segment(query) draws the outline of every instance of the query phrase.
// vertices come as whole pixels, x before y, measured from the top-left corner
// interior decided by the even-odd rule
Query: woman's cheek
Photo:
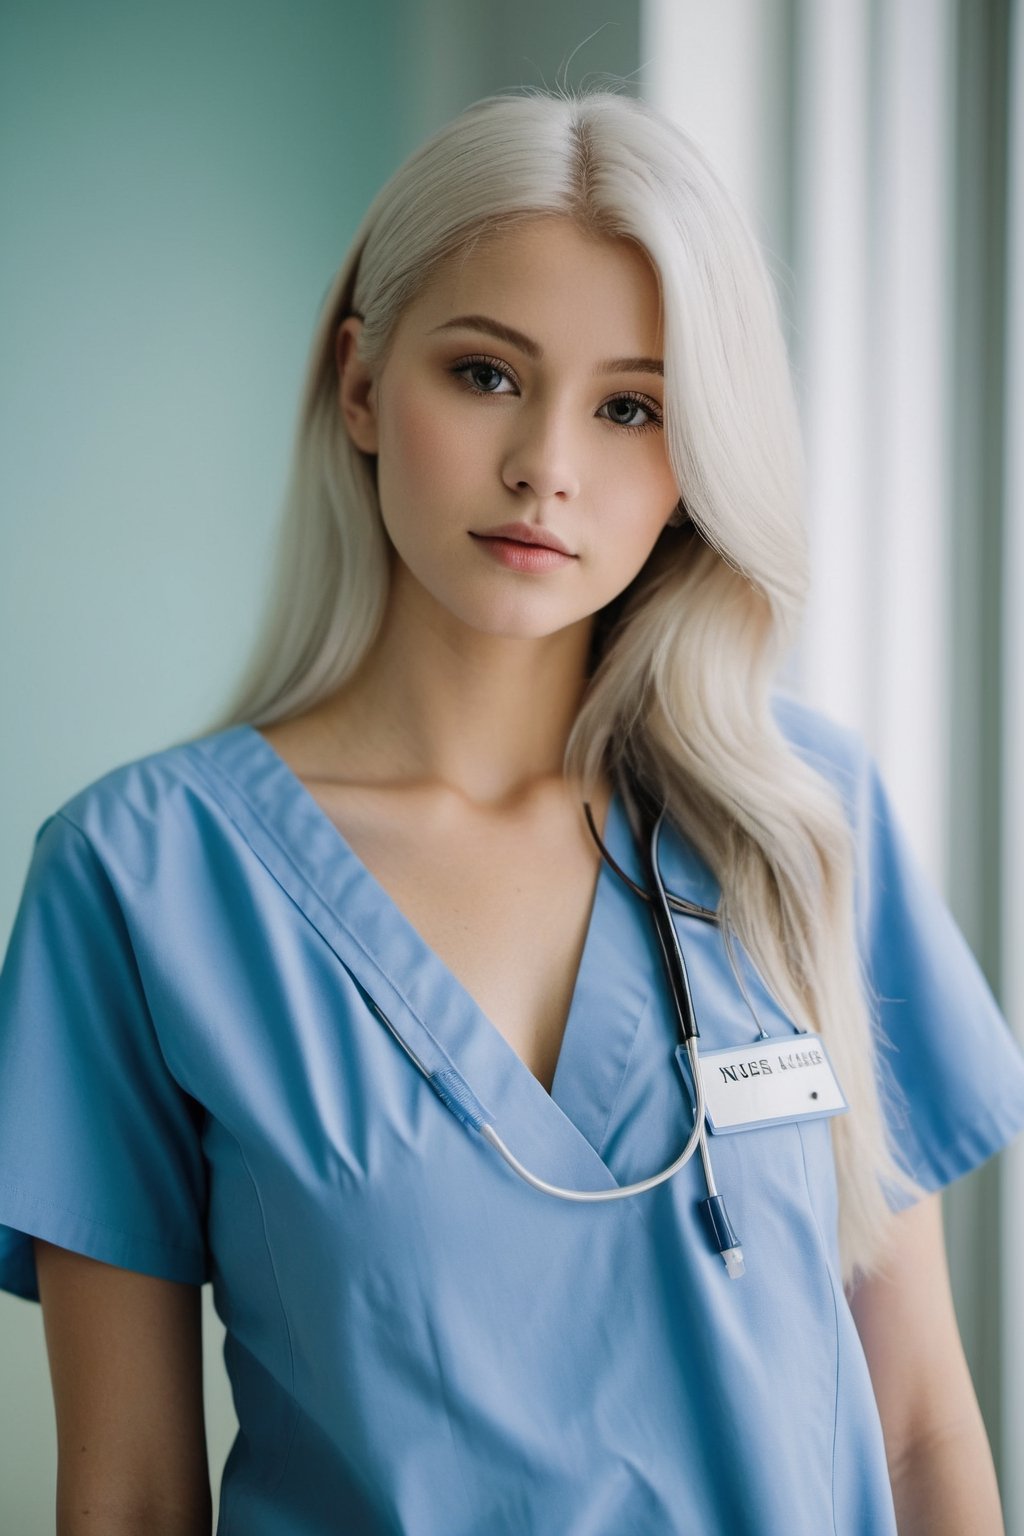
[[[449,483],[457,485],[463,478],[471,453],[471,445],[479,439],[464,416],[454,405],[446,410],[440,408],[436,395],[426,396],[416,391],[398,392],[391,397],[387,414],[382,420],[381,445],[399,480],[420,491]]]

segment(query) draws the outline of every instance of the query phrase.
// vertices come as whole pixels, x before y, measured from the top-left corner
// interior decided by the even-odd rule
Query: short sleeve
[[[945,902],[920,865],[895,812],[875,761],[866,751],[858,811],[858,925],[867,976],[874,990],[883,1101],[898,1163],[927,1191],[936,1191],[974,1169],[1012,1141],[1024,1126],[1024,1057],[965,938]],[[896,1210],[909,1203],[906,1194],[889,1195]]]
[[[169,1073],[151,1017],[122,905],[91,840],[60,810],[39,828],[0,977],[0,1287],[29,1300],[39,1300],[32,1241],[33,1235],[111,1264],[167,1279],[202,1284],[209,1276],[205,1226],[206,1180],[201,1144],[202,1110]]]

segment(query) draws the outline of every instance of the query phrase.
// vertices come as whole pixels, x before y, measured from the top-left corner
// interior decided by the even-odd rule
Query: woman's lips
[[[554,531],[534,522],[519,520],[491,527],[486,534],[479,530],[469,530],[480,537],[495,539],[502,539],[531,546],[537,545],[552,548],[565,555],[571,555],[572,551]]]
[[[483,550],[492,557],[507,567],[525,571],[537,571],[555,568],[569,563],[576,557],[543,545],[528,544],[510,539],[489,537],[472,534]]]

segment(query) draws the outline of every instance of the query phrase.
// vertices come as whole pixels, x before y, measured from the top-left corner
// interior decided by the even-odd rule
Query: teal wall
[[[89,4],[8,5],[0,22],[0,185],[5,213],[0,248],[0,518],[0,652],[4,659],[1,702],[8,730],[0,840],[4,879],[0,923],[12,913],[14,868],[26,859],[28,828],[86,776],[185,732],[215,705],[250,636],[290,440],[300,379],[318,304],[370,196],[411,146],[416,130],[402,60],[386,40],[398,35],[405,7],[300,3],[143,5],[96,0]]]
[[[426,128],[438,125],[473,100],[492,92],[523,86],[555,88],[562,85],[593,90],[608,82],[629,94],[639,94],[644,72],[640,54],[643,5],[637,0],[515,0],[420,0],[409,8],[409,36],[420,62],[416,83],[417,111]]]
[[[218,703],[252,634],[306,355],[318,305],[369,198],[411,146],[416,129],[402,54],[392,48],[405,8],[389,0],[370,6],[306,3],[144,5],[92,0],[87,4],[5,5],[0,25],[0,618],[3,814],[0,818],[0,930],[6,937],[37,825],[64,797],[106,769],[191,731]],[[0,1530],[21,1536],[50,1536],[54,1528],[56,1441],[40,1309],[5,1293],[0,1301]],[[221,1353],[223,1331],[204,1290],[208,1436],[215,1492],[235,1424]]]

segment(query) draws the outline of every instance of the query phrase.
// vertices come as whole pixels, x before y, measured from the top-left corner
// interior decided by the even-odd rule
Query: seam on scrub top
[[[202,1250],[154,1237],[147,1237],[137,1232],[121,1228],[103,1220],[85,1215],[79,1210],[46,1197],[33,1194],[26,1187],[6,1178],[0,1178],[0,1185],[13,1192],[32,1205],[44,1207],[64,1214],[85,1225],[127,1239],[132,1242],[160,1249],[170,1253],[186,1255],[204,1265],[205,1257]]]
[[[305,924],[316,933],[361,992],[369,991],[341,954],[328,932],[331,924],[339,928],[398,1000],[429,1042],[437,1058],[472,1092],[456,1062],[408,999],[403,989],[319,891],[243,789],[236,785],[215,761],[203,761],[196,752],[191,764],[201,785],[235,828],[249,854],[258,861]],[[246,814],[281,857],[307,897],[318,910],[317,918],[283,882],[253,841],[249,831],[235,810],[221,796],[225,785],[230,797],[241,802]],[[559,1114],[571,1133],[592,1150],[615,1185],[619,1182],[599,1150],[551,1096],[547,1096],[549,1107]],[[634,1219],[649,1227],[649,1220],[635,1201],[629,1201],[629,1207]],[[486,1017],[453,974],[452,981],[482,1017]],[[319,908],[327,913],[331,923],[319,919]]]
[[[838,1435],[840,1362],[839,1319],[835,1282],[826,1244],[811,1190],[802,1122],[796,1121],[795,1125],[799,1135],[806,1192],[828,1277],[833,1303],[835,1355],[835,1399],[831,1464],[831,1496],[833,1536],[837,1536],[835,1508],[836,1448]],[[826,1131],[831,1146],[831,1131],[826,1125]]]
[[[292,1420],[285,1449],[277,1476],[272,1482],[261,1487],[261,1493],[272,1493],[279,1487],[288,1465],[295,1437],[299,1416],[299,1408],[295,1395],[295,1374],[293,1345],[287,1311],[284,1305],[281,1290],[268,1233],[265,1210],[258,1186],[237,1136],[225,1125],[225,1129],[237,1146],[239,1157],[251,1184],[260,1213],[263,1236],[279,1306],[283,1320],[288,1348],[289,1372],[289,1394],[292,1407]]]
[[[983,1125],[964,1129],[955,1141],[944,1143],[931,1136],[927,1144],[921,1140],[916,1128],[911,1128],[915,1154],[912,1160],[904,1143],[899,1146],[900,1153],[912,1168],[911,1175],[924,1191],[921,1197],[900,1196],[904,1203],[890,1208],[901,1211],[929,1195],[946,1189],[957,1180],[978,1170],[1009,1147],[1024,1130],[1024,1121],[1009,1119],[986,1108]]]
[[[449,1391],[437,1343],[434,1322],[429,1307],[425,1307],[422,1314],[434,1361],[438,1385],[444,1409],[445,1420],[453,1450],[454,1458],[466,1499],[466,1511],[471,1517],[474,1507],[474,1497],[466,1478],[460,1447],[453,1425]]]
[[[287,846],[278,837],[275,830],[266,822],[256,805],[229,778],[228,783],[244,802],[250,814],[288,865],[306,893],[329,914],[333,922],[341,928],[363,957],[392,990],[428,1038],[441,1060],[462,1080],[462,1075],[456,1063],[406,996],[405,991],[388,971],[384,969],[377,957],[347,925],[296,862]],[[289,890],[255,847],[239,819],[210,786],[209,778],[201,766],[198,771],[208,791],[237,830],[246,846],[306,923],[319,935],[357,985],[361,985],[340,955],[323,928]],[[457,977],[453,977],[456,984],[465,993]],[[222,772],[214,762],[213,769]]]
[[[167,1074],[179,1092],[195,1102],[200,1102],[182,1080],[168,1059],[164,1041],[159,1032],[136,947],[132,925],[128,916],[128,908],[111,871],[95,845],[92,835],[64,810],[60,809],[49,818],[47,823],[59,820],[73,829],[84,842],[91,862],[99,873],[104,887],[114,904],[119,930],[117,936],[119,940],[123,937],[126,948],[124,958],[131,973],[131,978],[138,990],[138,998],[145,1016],[145,1026]],[[125,804],[133,810],[130,799],[125,795]]]
[[[639,1015],[630,1048],[620,1079],[619,1084],[605,1119],[599,1139],[597,1151],[603,1162],[610,1126],[613,1121],[616,1110],[629,1076],[629,1070],[643,1026],[652,1004],[653,992],[648,988],[646,999]]]

